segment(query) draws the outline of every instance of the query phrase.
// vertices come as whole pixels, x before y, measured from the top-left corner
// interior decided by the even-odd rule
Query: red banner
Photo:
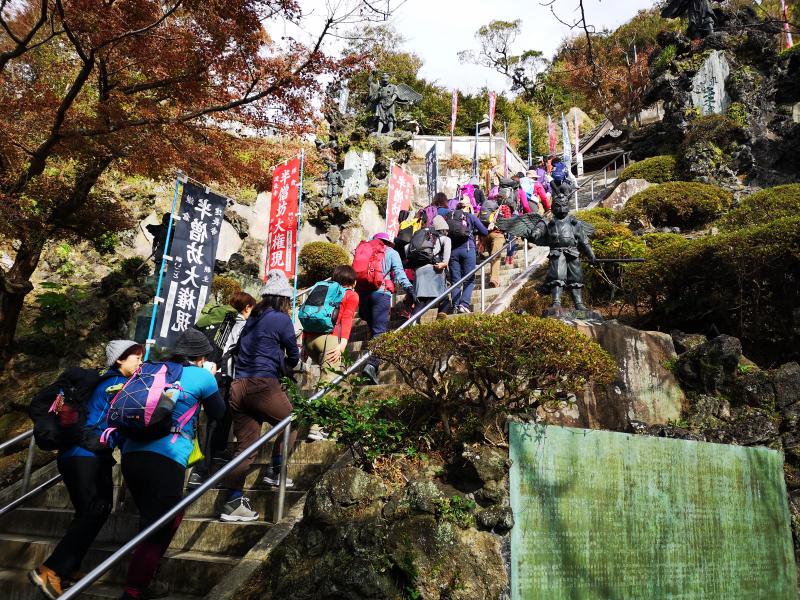
[[[412,202],[414,190],[413,176],[403,170],[400,166],[393,165],[388,186],[386,216],[386,231],[392,241],[399,233],[399,214],[401,210],[408,210]]]
[[[497,100],[496,92],[489,92],[489,121],[490,133],[493,132],[493,125],[495,117],[496,105],[496,98]]]
[[[549,145],[549,152],[552,156],[556,154],[557,143],[556,130],[555,124],[548,115],[548,123]]]
[[[455,126],[456,126],[457,114],[458,98],[458,94],[457,90],[454,90],[452,96],[452,102],[451,125],[451,138],[454,134]]]
[[[299,190],[300,186],[300,157],[296,157],[275,168],[273,174],[271,201],[267,243],[267,257],[265,265],[265,279],[267,270],[278,269],[284,271],[290,280],[294,277],[296,258]]]

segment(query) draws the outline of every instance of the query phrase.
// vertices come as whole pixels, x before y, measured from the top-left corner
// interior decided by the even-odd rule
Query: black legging
[[[152,524],[182,499],[185,469],[183,465],[155,452],[144,451],[122,454],[122,471],[125,482],[137,506],[140,516],[140,532]],[[130,562],[125,587],[126,591],[135,597],[148,587],[157,569],[161,558],[166,551],[184,515],[180,514],[174,519],[136,547]]]
[[[82,560],[107,519],[112,507],[113,491],[112,468],[114,461],[110,454],[97,457],[73,457],[59,458],[56,463],[76,512],[65,534],[48,559],[44,561],[44,566],[51,569],[61,578],[71,578],[80,568]]]

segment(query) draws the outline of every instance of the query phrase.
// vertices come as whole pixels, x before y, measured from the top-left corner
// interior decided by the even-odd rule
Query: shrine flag
[[[451,124],[450,128],[451,134],[451,138],[453,137],[457,119],[458,94],[457,90],[453,90],[452,97],[452,103]]]
[[[556,133],[556,129],[555,124],[550,116],[548,114],[548,124],[549,146],[549,154],[552,156],[556,154],[557,142]]]
[[[299,194],[301,183],[301,158],[297,156],[279,165],[273,170],[272,190],[267,243],[267,255],[264,275],[265,281],[267,272],[274,269],[283,270],[288,279],[292,279],[295,273],[298,231]]]
[[[397,165],[393,165],[391,170],[387,195],[386,220],[386,231],[392,241],[399,233],[399,215],[401,210],[408,210],[412,203],[414,189],[413,176]]]
[[[564,114],[562,112],[562,137],[563,159],[564,164],[568,166],[568,168],[571,163],[572,159],[572,154],[571,141],[570,143],[568,128]]]
[[[160,347],[172,347],[182,332],[194,325],[209,296],[212,279],[217,247],[227,202],[226,198],[212,192],[206,187],[187,181],[183,186],[180,206],[174,216],[173,235],[170,247],[171,258],[168,262],[164,275],[166,294],[155,332],[155,340]]]
[[[425,164],[428,199],[432,202],[434,196],[438,190],[438,167],[437,146],[435,140],[432,146],[425,156]]]
[[[493,126],[495,117],[496,107],[496,101],[497,97],[496,92],[489,92],[489,122],[490,136],[493,131]]]

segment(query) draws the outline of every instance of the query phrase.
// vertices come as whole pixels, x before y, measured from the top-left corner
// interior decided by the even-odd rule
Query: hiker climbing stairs
[[[263,472],[270,463],[272,444],[267,444],[258,451],[254,468],[248,475],[244,492],[260,515],[258,522],[226,523],[217,519],[228,491],[220,488],[210,490],[189,507],[163,560],[158,579],[168,585],[171,600],[202,599],[271,528],[278,490],[261,483]],[[57,484],[24,506],[0,518],[0,597],[4,600],[41,600],[40,592],[28,582],[27,571],[40,565],[50,554],[71,520],[73,512],[64,484]],[[111,514],[85,559],[82,570],[87,571],[103,560],[138,532],[138,517],[132,498],[123,491],[119,464],[114,469],[114,499],[116,510]],[[289,508],[296,503],[315,480],[324,472],[337,456],[334,442],[298,442],[288,466],[288,476],[294,480],[294,487],[286,492],[286,504]],[[106,600],[119,598],[127,567],[127,560],[122,560],[80,597],[93,600]]]

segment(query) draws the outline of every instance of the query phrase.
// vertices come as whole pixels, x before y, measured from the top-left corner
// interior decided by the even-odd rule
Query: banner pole
[[[293,323],[296,318],[297,288],[298,284],[299,254],[300,250],[300,233],[302,221],[303,179],[304,181],[304,148],[301,148],[300,161],[300,174],[299,179],[298,202],[295,247],[295,258],[293,288],[292,317]]]
[[[394,163],[393,159],[390,159],[389,172],[388,176],[387,189],[387,196],[385,210],[386,216],[385,227],[384,231],[388,233],[389,221],[389,210],[388,212],[392,180],[392,176]]]
[[[531,125],[530,118],[528,115],[527,119],[528,135],[528,169],[532,169],[532,140]]]
[[[170,217],[164,247],[163,253],[159,269],[159,274],[150,323],[145,349],[144,361],[148,360],[151,347],[155,342],[153,337],[155,328],[159,301],[163,301],[160,297],[161,290],[165,268],[165,263],[170,247],[170,240],[173,226],[174,216],[182,176],[182,172],[178,170],[176,176],[176,183],[170,213]]]

